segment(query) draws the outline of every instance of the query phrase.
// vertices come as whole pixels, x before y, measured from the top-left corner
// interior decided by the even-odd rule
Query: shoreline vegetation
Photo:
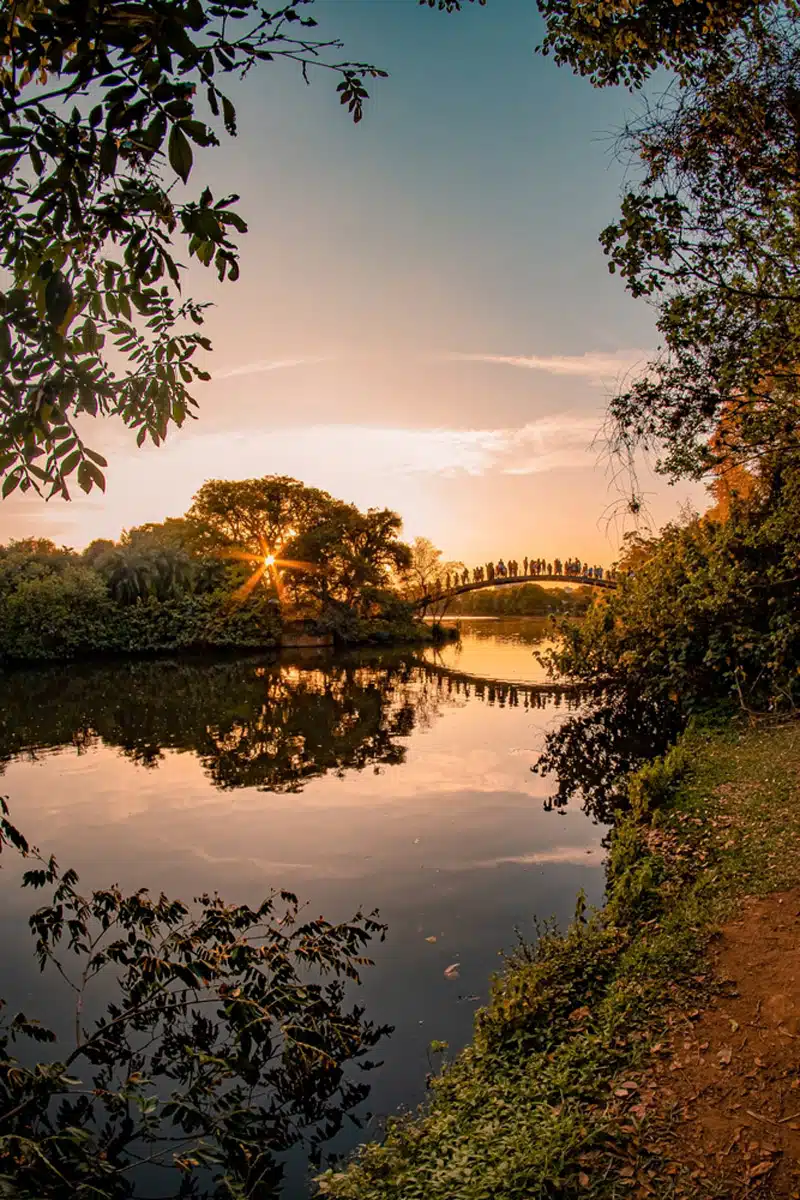
[[[0,664],[69,661],[110,656],[266,650],[318,642],[348,647],[443,642],[458,637],[456,629],[422,621],[415,602],[445,582],[456,564],[442,562],[441,552],[424,538],[408,545],[400,540],[401,521],[397,513],[381,509],[360,510],[286,476],[268,476],[261,479],[205,482],[185,515],[125,530],[118,540],[96,539],[80,553],[44,538],[27,538],[0,547]],[[567,615],[587,611],[591,588],[548,590],[534,583],[503,589],[503,595],[464,596],[453,607],[453,615]]]
[[[326,1171],[317,1179],[318,1194],[344,1200],[521,1200],[525,1197],[718,1196],[724,1180],[698,1172],[696,1162],[684,1162],[669,1135],[673,1118],[661,1111],[647,1082],[654,1063],[664,1064],[672,1030],[732,986],[714,973],[711,955],[720,924],[737,912],[744,898],[800,885],[800,811],[795,804],[800,776],[800,728],[795,721],[755,723],[727,715],[693,720],[670,751],[626,776],[619,795],[628,811],[619,813],[609,840],[606,904],[592,913],[579,896],[573,923],[563,933],[544,925],[534,946],[521,940],[493,982],[490,1003],[476,1014],[474,1041],[431,1081],[429,1099],[419,1112],[389,1121],[383,1142],[365,1143],[345,1167]],[[735,1155],[729,1164],[745,1195],[753,1168]],[[446,1056],[446,1042],[432,1047]]]
[[[205,482],[184,516],[125,530],[118,540],[97,539],[79,553],[42,537],[25,539],[0,548],[0,663],[26,663],[126,655],[278,649],[289,631],[343,645],[371,645],[448,640],[454,633],[424,624],[414,613],[415,586],[410,575],[415,551],[400,540],[401,519],[384,509],[360,510],[286,476],[267,476],[260,480]],[[439,552],[435,552],[425,579],[437,578]]]

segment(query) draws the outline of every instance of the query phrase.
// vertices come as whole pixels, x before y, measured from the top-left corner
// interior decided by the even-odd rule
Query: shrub
[[[597,602],[582,623],[563,624],[564,644],[548,657],[551,668],[569,678],[620,689],[635,697],[676,701],[688,713],[719,699],[734,700],[746,708],[771,711],[795,705],[800,697],[800,607],[797,603],[798,565],[800,561],[800,475],[786,479],[778,497],[758,495],[735,505],[726,520],[695,519],[682,526],[669,526],[649,547],[649,557],[612,593]]]

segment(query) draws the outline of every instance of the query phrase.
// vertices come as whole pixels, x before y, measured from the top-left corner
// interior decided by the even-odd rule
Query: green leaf
[[[81,461],[82,456],[79,448],[67,456],[62,463],[60,467],[60,472],[63,477],[72,473]]]
[[[4,479],[2,487],[2,498],[4,499],[14,491],[18,486],[21,480],[21,475],[18,471],[9,475]]]
[[[235,108],[229,99],[222,94],[220,97],[222,105],[223,119],[227,132],[233,136],[236,136],[237,130]]]
[[[61,271],[54,271],[48,280],[45,291],[45,301],[47,316],[53,326],[57,328],[61,327],[67,317],[73,298],[72,288],[66,278]]]
[[[169,138],[168,153],[170,164],[183,182],[187,183],[193,164],[193,156],[190,143],[178,125],[173,125]]]
[[[115,173],[118,154],[118,147],[117,140],[111,133],[107,133],[100,144],[99,153],[99,165],[103,174],[107,176],[113,176]]]

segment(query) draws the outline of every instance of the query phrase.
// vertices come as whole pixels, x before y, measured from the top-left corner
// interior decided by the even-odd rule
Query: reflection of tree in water
[[[167,750],[196,754],[215,785],[221,788],[248,787],[291,792],[320,774],[402,762],[406,751],[402,740],[411,733],[420,714],[428,718],[432,697],[418,697],[413,665],[402,661],[388,668],[334,663],[315,669],[249,659],[214,663],[131,662],[18,672],[5,677],[6,702],[0,721],[0,759],[6,761],[17,755],[35,757],[43,750],[71,744],[80,751],[100,740],[141,765],[154,766]]]
[[[253,787],[271,791],[297,791],[316,776],[402,764],[406,753],[405,741],[415,728],[429,728],[446,707],[458,706],[473,697],[491,705],[527,708],[562,702],[558,688],[534,688],[460,675],[405,654],[383,652],[369,657],[356,654],[317,660],[319,665],[249,658],[223,661],[127,661],[11,672],[4,679],[5,704],[0,715],[0,763],[69,745],[81,751],[101,741],[142,766],[155,766],[167,751],[196,754],[211,780],[219,788]]]
[[[605,694],[592,700],[585,711],[568,719],[556,729],[547,734],[544,752],[532,770],[544,776],[555,774],[558,790],[544,803],[547,810],[564,807],[570,799],[579,799],[589,814],[603,823],[610,823],[617,808],[624,807],[625,798],[621,790],[620,781],[624,775],[665,750],[681,728],[677,707],[659,706],[626,696]]]
[[[475,699],[492,707],[577,709],[581,694],[550,685],[527,685],[479,678],[405,653],[385,652],[370,655],[331,656],[310,666],[300,661],[245,659],[218,661],[127,661],[11,672],[4,679],[5,704],[0,715],[0,764],[18,756],[35,758],[43,752],[70,745],[80,752],[101,741],[142,766],[155,767],[166,751],[196,754],[214,785],[222,789],[249,787],[282,792],[297,791],[317,776],[401,764],[406,756],[406,740],[415,728],[429,728],[446,709]],[[631,721],[611,706],[588,717],[573,717],[551,735],[539,769],[559,774],[559,789],[552,803],[558,806],[578,792],[598,808],[602,792],[625,765],[619,751],[634,730],[643,751],[651,748],[662,723],[639,714]]]

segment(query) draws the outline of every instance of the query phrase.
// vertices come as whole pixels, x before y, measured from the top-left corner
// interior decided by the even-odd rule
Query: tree
[[[370,509],[363,514],[353,505],[331,500],[318,520],[289,541],[286,554],[311,569],[291,575],[291,585],[300,599],[304,595],[312,597],[322,609],[333,602],[354,610],[361,616],[369,616],[380,604],[393,581],[406,570],[411,560],[411,549],[398,539],[403,520],[389,509]]]
[[[85,562],[90,566],[94,566],[97,560],[115,549],[116,544],[112,539],[98,538],[89,543],[83,552],[82,556]]]
[[[239,274],[237,237],[248,229],[235,208],[237,196],[214,196],[208,187],[188,190],[196,147],[214,148],[222,135],[236,136],[236,112],[224,85],[263,64],[283,60],[298,67],[306,79],[313,70],[334,76],[341,102],[358,123],[368,96],[364,81],[386,73],[370,65],[339,60],[340,42],[313,37],[314,18],[301,15],[308,0],[292,0],[270,13],[256,0],[17,0],[3,5],[0,23],[0,261],[8,280],[0,294],[0,469],[3,497],[15,489],[43,488],[68,498],[67,478],[75,471],[81,488],[104,487],[104,458],[86,446],[75,422],[80,415],[115,415],[137,433],[137,441],[159,443],[197,407],[192,385],[210,377],[195,356],[211,344],[199,331],[205,305],[182,295],[183,253],[216,270],[220,279],[235,280]],[[460,0],[438,0],[439,9],[458,10]]]
[[[406,570],[406,577],[411,595],[415,597],[427,594],[438,584],[443,585],[448,573],[452,574],[463,571],[464,563],[442,561],[442,551],[433,545],[429,538],[417,537],[411,545],[411,559]]]
[[[150,557],[128,547],[115,547],[96,559],[94,566],[98,573],[104,580],[112,599],[122,604],[131,604],[155,593],[156,573],[155,564]]]
[[[237,481],[213,480],[206,482],[194,497],[186,517],[194,527],[200,547],[209,551],[231,548],[249,552],[254,559],[280,554],[292,537],[313,525],[333,500],[328,493],[308,487],[293,478],[284,476],[266,476],[260,479]]]
[[[366,616],[376,597],[370,598],[370,592],[388,588],[397,574],[405,569],[411,553],[399,539],[401,517],[389,510],[370,509],[366,514],[319,489],[311,488],[288,476],[268,476],[244,481],[209,480],[196,495],[186,516],[200,552],[230,561],[247,560],[252,580],[263,577],[278,590],[284,587],[298,609],[310,603],[317,612],[329,605],[344,605]]]
[[[549,28],[543,47],[599,85],[621,81],[636,86],[660,65],[676,69],[680,80],[623,132],[622,146],[642,167],[624,193],[620,217],[600,236],[612,271],[620,271],[630,292],[655,304],[663,345],[659,356],[633,384],[611,401],[612,446],[628,458],[639,445],[654,449],[668,475],[698,477],[721,466],[741,467],[771,476],[778,492],[784,467],[800,456],[800,374],[797,342],[800,331],[800,224],[796,185],[800,174],[800,23],[795,6],[758,0],[667,3],[657,0],[586,5],[568,0],[539,0]]]
[[[680,0],[566,0],[537,0],[537,6],[546,23],[547,31],[539,50],[546,55],[552,54],[559,65],[568,65],[578,74],[589,77],[595,86],[622,84],[632,88],[639,88],[659,66],[676,70],[684,76],[692,73],[707,56],[725,48],[728,35],[747,31],[759,23],[763,15],[783,9],[783,5],[772,0]]]

